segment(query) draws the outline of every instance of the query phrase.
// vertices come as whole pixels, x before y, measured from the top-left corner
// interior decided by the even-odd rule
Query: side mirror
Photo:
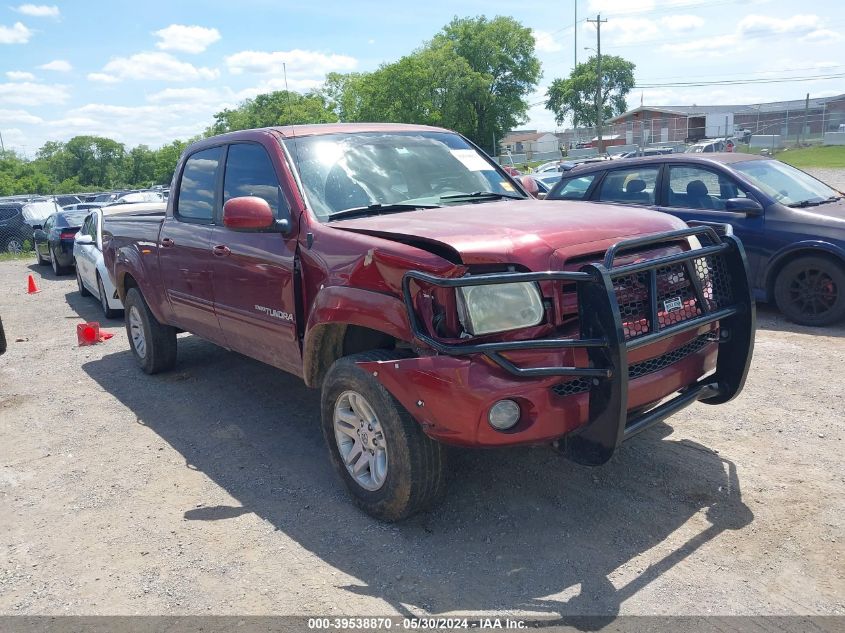
[[[90,235],[86,234],[77,234],[75,240],[76,244],[83,245],[94,245],[94,240]]]
[[[539,196],[539,188],[537,183],[532,177],[528,176],[523,176],[519,179],[521,184],[525,190],[531,197],[536,198]]]
[[[38,224],[32,225],[31,229],[37,230],[42,229],[42,225]]]
[[[731,198],[726,201],[726,211],[738,213],[744,213],[749,216],[758,216],[763,214],[763,207],[756,201],[750,198]]]
[[[225,204],[223,210],[223,225],[233,230],[250,231],[265,230],[277,227],[284,232],[289,224],[284,220],[284,227],[277,223],[268,202],[262,198],[254,196],[246,196],[229,199]]]
[[[46,234],[43,230],[39,228],[34,231],[33,235],[34,239],[41,241],[44,241],[48,239]]]

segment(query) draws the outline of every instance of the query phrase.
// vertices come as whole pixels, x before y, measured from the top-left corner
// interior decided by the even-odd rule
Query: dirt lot
[[[841,372],[845,358],[845,326],[820,331],[790,325],[770,309],[761,309],[754,365],[745,393],[736,401],[720,408],[698,404],[626,444],[606,467],[591,469],[572,465],[545,448],[458,453],[449,497],[437,511],[391,526],[377,523],[355,509],[334,480],[317,425],[318,394],[283,373],[188,335],[180,339],[179,364],[174,372],[150,378],[136,369],[119,319],[105,325],[116,337],[96,347],[76,347],[75,324],[100,318],[96,301],[79,297],[73,277],[58,279],[27,261],[0,263],[0,310],[9,339],[9,352],[0,359],[0,614],[380,614],[493,612],[531,614],[845,614],[845,441],[845,389]],[[43,292],[25,295],[26,273],[35,272]]]

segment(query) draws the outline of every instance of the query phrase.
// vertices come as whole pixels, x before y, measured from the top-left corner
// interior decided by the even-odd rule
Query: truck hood
[[[556,252],[557,265],[570,258],[603,251],[611,244],[623,238],[684,228],[684,222],[670,215],[629,206],[571,201],[544,201],[528,199],[479,203],[344,220],[330,223],[331,227],[411,244],[447,257],[450,251],[462,264],[520,264],[531,270],[545,270],[550,268]]]

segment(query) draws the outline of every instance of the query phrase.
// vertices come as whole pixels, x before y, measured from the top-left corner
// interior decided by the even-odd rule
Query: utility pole
[[[573,70],[577,67],[578,51],[577,36],[578,30],[577,7],[577,0],[574,0],[573,4],[574,6],[574,63]]]
[[[601,50],[600,39],[600,30],[602,22],[607,22],[607,19],[602,20],[599,12],[595,20],[587,19],[587,22],[596,24],[597,32],[597,74],[596,97],[596,117],[597,149],[602,154],[602,98]]]
[[[799,144],[802,135],[807,128],[808,115],[809,101],[809,93],[807,93],[805,101],[804,119],[802,127],[799,131],[798,140],[799,138]]]

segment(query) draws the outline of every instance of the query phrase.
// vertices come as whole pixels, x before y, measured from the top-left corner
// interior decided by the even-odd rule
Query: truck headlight
[[[467,332],[473,335],[480,335],[511,330],[536,325],[542,321],[544,311],[540,293],[536,284],[530,282],[510,283],[458,287],[457,304],[460,321]]]

